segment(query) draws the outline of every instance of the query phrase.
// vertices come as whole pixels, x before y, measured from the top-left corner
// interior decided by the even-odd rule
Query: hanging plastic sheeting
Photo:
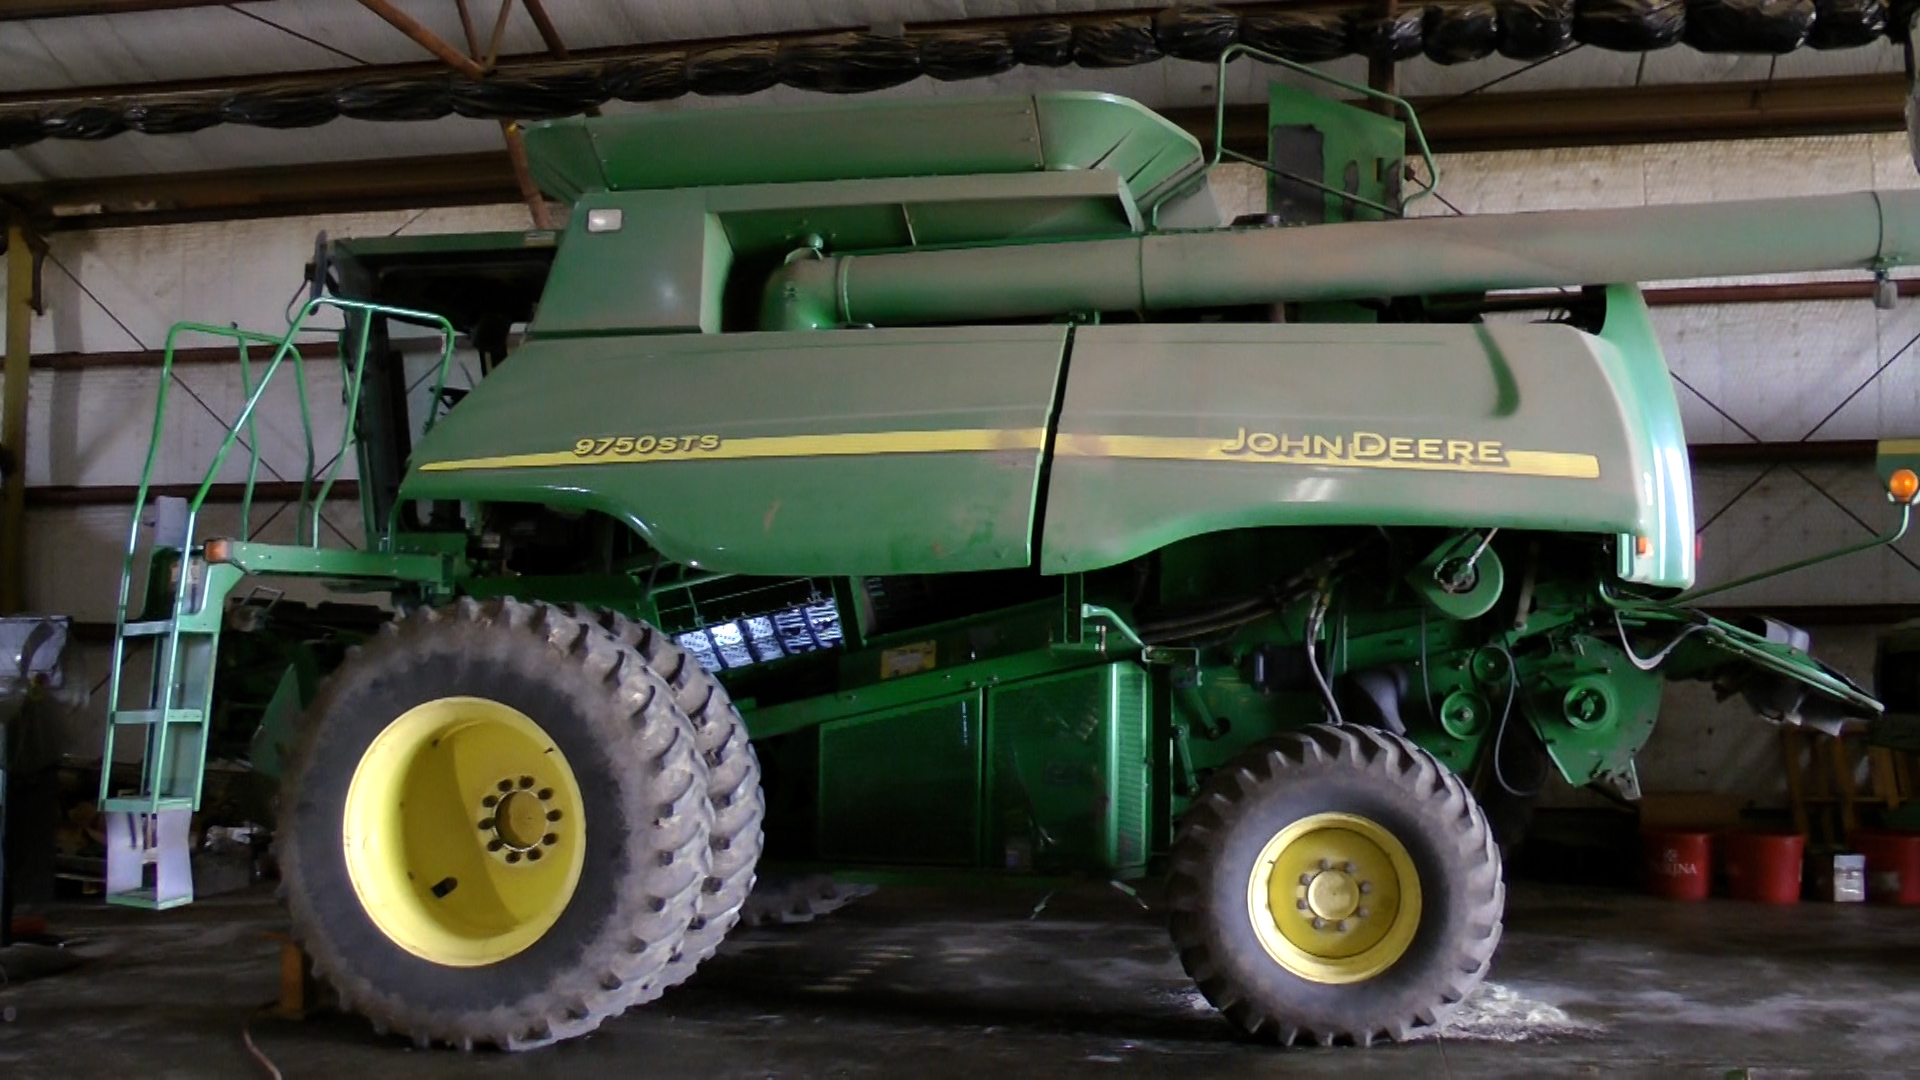
[[[1578,0],[1575,10],[1574,37],[1580,42],[1615,51],[1642,52],[1663,49],[1679,43],[1685,33],[1686,9],[1682,0]]]
[[[0,151],[46,139],[106,139],[129,129],[155,135],[187,133],[227,122],[280,129],[316,126],[339,116],[376,121],[429,121],[452,113],[490,119],[534,119],[573,115],[606,101],[658,102],[686,95],[739,96],[780,85],[831,93],[859,93],[896,86],[922,75],[949,82],[985,78],[1020,66],[1105,68],[1144,64],[1166,57],[1209,63],[1236,40],[1301,63],[1321,63],[1353,54],[1401,60],[1423,53],[1443,65],[1468,62],[1496,52],[1510,59],[1532,63],[1582,43],[1624,52],[1660,49],[1683,41],[1703,51],[1778,54],[1806,45],[1822,49],[1853,48],[1887,37],[1903,42],[1920,0],[1435,0],[1430,4],[1407,3],[1387,18],[1374,0],[1324,0],[1325,6],[1239,11],[1204,5],[1170,5],[1154,12],[1096,13],[891,35],[856,32],[796,39],[739,41],[698,50],[670,49],[599,61],[514,63],[479,81],[444,72],[388,75],[313,73],[260,88],[103,97],[0,109]]]
[[[758,92],[776,84],[778,80],[777,58],[779,49],[773,42],[729,46],[693,53],[686,61],[686,76],[689,87],[694,93],[704,96],[739,96]]]
[[[1888,16],[1886,5],[1880,0],[1815,0],[1816,18],[1806,41],[1810,47],[1822,50],[1856,48],[1871,44],[1888,32]]]
[[[777,64],[780,81],[788,86],[825,93],[865,93],[902,84],[921,75],[920,57],[914,44],[902,37],[860,33],[851,33],[788,43],[779,50]]]
[[[1574,45],[1574,0],[1496,0],[1498,19],[1498,53],[1510,59],[1525,61],[1543,60]]]
[[[597,67],[580,67],[568,69],[551,69],[537,74],[501,73],[480,81],[458,80],[452,84],[453,109],[462,116],[485,119],[526,120],[555,118],[577,114],[605,100]]]
[[[1350,53],[1347,18],[1339,12],[1321,11],[1251,14],[1241,17],[1240,38],[1246,44],[1300,63],[1316,63],[1340,58]]]
[[[609,97],[631,102],[668,100],[682,96],[689,92],[686,54],[682,52],[665,52],[612,62],[602,67],[602,86]]]
[[[200,130],[222,123],[225,119],[220,110],[210,107],[205,99],[180,101],[158,101],[136,104],[126,109],[123,116],[129,129],[152,135],[182,134]],[[0,144],[5,140],[5,132],[0,130]]]
[[[1152,17],[1130,17],[1101,22],[1082,23],[1073,27],[1073,59],[1076,64],[1084,68],[1105,68],[1133,66],[1158,59],[1163,55],[1154,35]]]
[[[1425,7],[1410,7],[1396,10],[1391,16],[1353,16],[1350,21],[1349,44],[1352,51],[1370,58],[1407,59],[1422,53],[1424,37]]]
[[[1240,18],[1231,12],[1216,8],[1199,6],[1183,6],[1164,10],[1153,18],[1154,37],[1161,51],[1176,58],[1204,62],[1215,62],[1224,50],[1235,43],[1239,35]]]
[[[1010,33],[1010,40],[1019,64],[1044,67],[1062,67],[1072,63],[1074,56],[1074,37],[1072,25],[1062,22],[1039,22],[1021,26]]]
[[[1499,41],[1498,15],[1496,5],[1487,1],[1455,5],[1436,5],[1427,9],[1423,33],[1423,51],[1428,58],[1439,64],[1450,65],[1482,59],[1494,53]]]
[[[453,111],[451,78],[432,79],[372,79],[351,83],[335,91],[333,101],[340,115],[356,119],[424,121],[444,117]]]
[[[919,54],[921,71],[940,81],[960,81],[991,76],[1011,70],[1019,62],[1012,41],[1006,33],[998,31],[946,31],[930,34],[920,39]]]
[[[1815,0],[1688,0],[1684,41],[1699,51],[1713,53],[1782,54],[1799,49],[1805,44],[1816,17]]]
[[[51,138],[93,141],[105,139],[122,133],[128,129],[122,109],[108,105],[84,103],[42,114],[40,123],[43,134]]]
[[[294,86],[236,93],[225,100],[220,111],[225,122],[279,129],[292,129],[316,126],[333,119],[340,114],[331,88]]]

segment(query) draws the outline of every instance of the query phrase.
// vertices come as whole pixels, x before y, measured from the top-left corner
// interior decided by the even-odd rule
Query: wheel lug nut
[[[554,833],[547,833],[542,838],[542,844],[546,846],[552,846],[557,844],[559,837]]]
[[[512,791],[513,786],[512,781],[504,779],[497,783],[498,790],[503,793]]]
[[[529,861],[538,861],[542,856],[542,852],[536,848],[526,852],[526,856]]]
[[[548,801],[552,799],[554,793],[551,788],[542,788],[536,793],[536,797],[542,801]]]
[[[520,860],[521,856],[518,851],[510,851],[506,854],[505,858],[508,863],[516,863]]]
[[[478,823],[478,828],[483,831],[488,830],[493,828],[495,824],[495,818],[483,818]]]
[[[562,817],[561,811],[557,810],[552,810],[547,813],[546,818],[549,822],[558,822]]]
[[[1346,932],[1349,928],[1349,921],[1344,919],[1337,921],[1335,929],[1341,932]]]
[[[496,838],[488,842],[486,846],[489,852],[499,852],[503,847],[505,843],[501,840]]]
[[[1300,899],[1296,901],[1296,906],[1298,910],[1305,911],[1309,909],[1308,901],[1304,899]]]
[[[489,795],[482,799],[482,807],[491,809],[496,806],[499,800],[497,796],[493,795]]]
[[[1313,879],[1313,875],[1310,873],[1302,873],[1299,879],[1299,883],[1304,886],[1310,885]]]
[[[518,786],[523,789],[529,789],[533,787],[534,781],[532,777],[523,775],[519,779]]]
[[[1342,870],[1349,875],[1356,873],[1356,866],[1353,862],[1349,861],[1342,864]]]
[[[1312,927],[1317,930],[1325,928],[1325,919],[1318,917],[1312,919]]]
[[[1370,911],[1367,907],[1363,906],[1356,909],[1355,916],[1359,918],[1365,918],[1370,915]]]
[[[1373,888],[1371,882],[1361,881],[1358,886],[1359,890],[1362,894],[1370,894]]]
[[[1325,859],[1321,859],[1318,863],[1318,870],[1325,871],[1331,869],[1331,864],[1329,860]]]

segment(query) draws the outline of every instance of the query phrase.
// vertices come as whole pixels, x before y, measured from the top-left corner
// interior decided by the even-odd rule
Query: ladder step
[[[116,710],[112,713],[111,722],[117,726],[132,726],[151,725],[162,721],[162,710]],[[170,724],[199,724],[203,722],[204,714],[202,710],[194,709],[165,709],[164,722]]]
[[[128,638],[165,635],[175,628],[175,621],[166,619],[143,622],[134,622],[125,624],[122,636]],[[182,635],[203,635],[212,634],[210,630],[181,626],[178,631]]]
[[[156,800],[139,796],[119,796],[108,798],[101,803],[100,808],[103,812],[125,812],[145,814],[193,809],[193,799],[181,797],[167,797]]]

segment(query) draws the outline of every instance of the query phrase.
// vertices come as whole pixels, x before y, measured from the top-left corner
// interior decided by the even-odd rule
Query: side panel
[[[1060,326],[621,337],[529,341],[447,415],[417,447],[402,498],[524,502],[602,511],[631,524],[670,559],[714,571],[782,575],[863,575],[1015,568],[1028,565],[1039,465],[1067,331]]]
[[[1143,866],[1149,854],[1148,789],[1151,765],[1147,751],[1150,710],[1147,671],[1133,663],[1120,663],[995,688],[989,692],[987,786],[989,811],[986,859],[1010,870],[1064,871],[1094,868],[1121,869]]]
[[[1079,572],[1120,563],[1186,537],[1232,528],[1329,524],[1482,526],[1650,536],[1657,525],[1650,492],[1643,498],[1639,478],[1651,468],[1652,445],[1605,369],[1593,337],[1555,325],[1198,325],[1084,327],[1077,333],[1051,473],[1041,565],[1049,573]]]
[[[977,861],[980,763],[983,727],[981,691],[958,696],[824,725],[820,733],[819,810],[817,848],[823,858],[855,862],[971,866]]]

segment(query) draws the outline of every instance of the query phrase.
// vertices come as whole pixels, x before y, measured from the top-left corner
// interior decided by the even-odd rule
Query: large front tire
[[[467,601],[401,619],[343,664],[317,695],[287,780],[280,841],[280,869],[295,936],[347,1007],[416,1042],[521,1049],[583,1034],[655,991],[687,931],[708,866],[707,771],[671,690],[636,654],[590,622],[543,604]]]
[[[1208,1000],[1242,1031],[1281,1043],[1368,1044],[1380,1039],[1400,1041],[1441,1024],[1485,976],[1500,936],[1504,899],[1499,854],[1487,822],[1463,783],[1430,755],[1397,736],[1365,728],[1313,726],[1255,746],[1210,777],[1182,823],[1172,852],[1171,931],[1183,964]]]

